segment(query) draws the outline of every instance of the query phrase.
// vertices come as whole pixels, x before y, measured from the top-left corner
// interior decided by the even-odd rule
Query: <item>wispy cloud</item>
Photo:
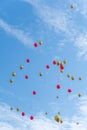
[[[36,1],[32,0],[33,1],[29,0],[20,0],[26,2],[33,5],[36,10],[36,14],[37,13],[39,18],[46,24],[50,27],[52,27],[55,31],[59,32],[57,31],[61,31],[67,33],[68,33],[69,25],[70,25],[69,22],[69,18],[67,14],[67,13],[62,10],[61,10],[57,7],[53,8],[55,7],[51,7],[47,5],[48,4],[43,1],[44,0],[39,1],[41,0],[34,0]]]
[[[43,129],[48,130],[48,129],[53,130],[77,130],[81,129],[83,130],[87,130],[87,104],[86,100],[87,102],[87,97],[85,96],[79,100],[77,104],[77,111],[78,109],[77,113],[76,113],[69,119],[66,117],[64,117],[64,123],[62,124],[58,124],[58,123],[54,121],[54,118],[50,119],[51,118],[46,117],[42,114],[37,114],[39,115],[35,116],[35,120],[31,121],[30,122],[29,115],[27,115],[24,117],[22,117],[20,111],[18,114],[15,110],[11,111],[9,109],[9,105],[8,105],[4,103],[0,103],[0,129],[3,130],[22,130],[20,129],[25,130],[45,130]],[[76,125],[76,122],[79,122],[79,125]]]
[[[87,59],[87,34],[83,34],[83,33],[77,37],[75,43],[75,45],[78,49],[78,56],[81,57],[85,57],[83,58]]]
[[[76,11],[76,15],[78,18],[78,14],[83,16],[87,17],[87,0],[82,0],[84,1],[78,0],[80,1],[73,0],[72,2],[75,6],[74,11],[75,11],[74,13],[69,10],[68,12],[67,9],[64,10],[57,7],[56,9],[56,7],[52,7],[47,4],[43,0],[39,1],[41,0],[20,0],[26,2],[32,5],[36,10],[37,15],[44,23],[48,25],[48,27],[50,27],[57,32],[63,32],[64,35],[65,33],[66,39],[66,40],[72,44],[72,42],[76,43],[74,44],[73,44],[78,50],[78,56],[81,57],[85,57],[86,59],[87,55],[87,36],[85,33],[85,37],[80,31],[80,26],[75,23],[77,23],[74,18],[74,16],[73,16]],[[71,4],[71,2],[70,2],[66,4]],[[77,37],[78,35],[78,39]],[[64,44],[63,45],[64,47]]]
[[[22,43],[25,45],[26,45],[30,47],[32,47],[33,40],[34,39],[30,38],[29,34],[25,32],[22,30],[16,28],[9,24],[4,21],[5,20],[0,19],[0,28],[1,28],[7,33],[13,36],[17,39]]]

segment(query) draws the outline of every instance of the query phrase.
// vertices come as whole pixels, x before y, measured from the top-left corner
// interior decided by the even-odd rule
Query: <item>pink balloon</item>
[[[55,66],[57,62],[54,60],[53,63]]]
[[[34,120],[34,116],[30,116],[30,120]]]
[[[56,88],[59,89],[61,88],[60,84],[57,84]]]
[[[34,47],[37,47],[38,45],[38,43],[34,43]]]
[[[46,68],[49,69],[51,67],[48,65],[46,65]]]
[[[25,79],[28,79],[29,78],[28,75],[25,75]]]
[[[30,59],[26,59],[26,62],[29,63],[30,61]]]
[[[60,70],[64,70],[64,66],[62,65],[60,65]]]
[[[34,94],[32,95],[36,95],[36,91],[31,92]]]
[[[72,89],[68,89],[68,92],[71,93],[72,91]]]
[[[22,116],[25,116],[25,114],[26,113],[22,112]]]

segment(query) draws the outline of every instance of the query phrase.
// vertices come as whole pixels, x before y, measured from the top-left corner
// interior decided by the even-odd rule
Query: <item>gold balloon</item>
[[[59,61],[58,60],[56,64],[59,65],[62,63]]]
[[[20,65],[20,69],[22,70],[24,68],[23,65]]]
[[[15,109],[18,111],[21,109],[17,108]]]
[[[81,97],[83,95],[79,93],[78,96],[79,97]]]
[[[60,115],[60,112],[58,112],[58,115]]]
[[[70,78],[70,74],[67,74],[67,77]]]
[[[60,122],[60,117],[59,116],[55,116],[54,118],[56,122]]]
[[[82,80],[82,77],[79,77],[79,80]]]
[[[73,76],[70,78],[73,80],[76,78]]]
[[[63,123],[63,120],[60,120],[60,123]]]
[[[79,125],[79,122],[76,122],[77,125]]]
[[[42,45],[44,43],[41,41],[39,41],[39,44]]]
[[[10,83],[13,83],[13,79],[10,79]]]
[[[65,64],[68,62],[65,60],[62,62]]]
[[[49,113],[45,112],[45,116],[46,115]]]
[[[56,96],[56,98],[59,98],[59,96]]]
[[[74,8],[74,5],[72,4],[71,3],[70,8]]]
[[[65,70],[61,70],[60,68],[60,72],[63,73],[64,71]]]
[[[42,76],[44,75],[40,72],[40,74],[38,75]]]
[[[16,73],[14,72],[12,72],[12,76],[16,76]]]
[[[13,107],[10,107],[10,110],[13,110]]]

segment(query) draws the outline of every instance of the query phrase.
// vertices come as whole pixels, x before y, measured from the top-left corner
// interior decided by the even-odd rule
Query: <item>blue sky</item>
[[[82,128],[82,130],[86,130],[87,128],[86,121],[87,123],[87,98],[86,94],[87,90],[86,84],[87,78],[87,73],[86,69],[87,63],[87,0],[80,1],[72,0],[67,1],[65,0],[61,1],[61,0],[56,1],[48,0],[8,0],[6,1],[4,0],[0,2],[0,57],[1,61],[0,66],[0,112],[0,126],[1,130],[14,130],[16,127],[16,130],[38,130],[36,129],[44,130],[42,129],[49,130],[62,130],[66,129],[73,130],[78,130]],[[58,65],[53,65],[53,60],[62,61],[67,60],[67,64],[63,65],[65,66],[64,73],[60,73]],[[65,122],[61,125],[54,121],[54,117],[59,111],[61,112],[61,117]],[[11,73],[16,71],[16,75],[12,84],[8,81],[12,78]],[[67,73],[75,76],[75,80],[73,81],[67,78]],[[35,48],[33,43],[43,41],[43,44]],[[29,116],[32,115],[34,116],[36,120],[30,121]],[[55,88],[57,84],[61,84],[61,89],[59,90]],[[26,113],[26,117],[22,117],[20,113],[24,111]],[[68,95],[67,89],[72,88],[72,93]],[[37,93],[35,96],[31,94],[34,89]],[[16,111],[17,106],[20,108],[20,112],[18,114]],[[26,63],[26,58],[30,58],[30,63]],[[24,66],[23,70],[19,69],[20,64]],[[12,112],[8,109],[13,106],[14,110]],[[73,3],[74,7],[72,10],[69,6]],[[43,75],[41,78],[38,74],[42,71]],[[81,81],[77,80],[79,76],[83,77]],[[82,98],[78,98],[78,93],[82,94]],[[46,65],[50,65],[50,69],[46,69]],[[25,75],[29,76],[28,80],[25,79]],[[77,127],[76,122],[81,122]],[[57,96],[61,97],[58,99],[55,97]],[[45,112],[48,112],[48,115],[45,115]]]

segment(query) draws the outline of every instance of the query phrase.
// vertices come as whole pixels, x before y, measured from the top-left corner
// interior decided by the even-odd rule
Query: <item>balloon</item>
[[[16,111],[19,111],[21,109],[17,108],[16,107]]]
[[[36,43],[34,43],[34,47],[37,47],[39,45]]]
[[[20,70],[22,70],[24,68],[23,65],[20,65]]]
[[[71,93],[72,91],[72,89],[68,89],[68,92]]]
[[[22,112],[22,116],[25,116],[25,114],[26,113]]]
[[[79,125],[79,122],[76,122],[77,125]]]
[[[55,65],[58,63],[54,60],[53,63]]]
[[[73,76],[70,78],[73,80],[76,78]]]
[[[56,98],[59,98],[59,96],[56,96]]]
[[[79,93],[78,96],[79,97],[83,96]]]
[[[46,65],[46,68],[49,69],[51,67],[48,65]]]
[[[79,76],[79,80],[82,80],[81,76],[80,78]]]
[[[44,43],[41,41],[39,41],[39,44],[42,45]]]
[[[10,110],[13,110],[13,107],[10,107]]]
[[[56,64],[59,65],[62,63],[59,61],[58,60]]]
[[[55,116],[54,118],[56,122],[60,122],[60,117],[59,116]]]
[[[32,95],[36,95],[36,91],[31,92],[34,94]]]
[[[61,70],[60,68],[60,72],[63,73],[64,71],[65,70]]]
[[[26,59],[26,62],[29,63],[30,61],[30,59]]]
[[[67,77],[70,78],[70,74],[67,74]]]
[[[60,68],[60,70],[64,70],[64,67],[61,63]]]
[[[46,115],[49,113],[45,112],[45,116]]]
[[[58,89],[62,88],[61,87],[59,83],[56,87]]]
[[[28,75],[25,75],[25,79],[28,79]]]
[[[41,71],[39,75],[42,76],[43,74],[42,75]]]
[[[16,73],[14,72],[12,72],[12,76],[16,76]]]
[[[58,115],[60,115],[60,112],[58,112]]]
[[[62,62],[65,64],[68,62],[65,60]]]
[[[70,8],[74,8],[74,5],[72,4],[71,3]]]
[[[34,118],[34,116],[30,116],[30,120],[33,120]]]
[[[63,120],[60,120],[60,123],[63,123]]]
[[[10,79],[10,83],[13,83],[13,79]]]

